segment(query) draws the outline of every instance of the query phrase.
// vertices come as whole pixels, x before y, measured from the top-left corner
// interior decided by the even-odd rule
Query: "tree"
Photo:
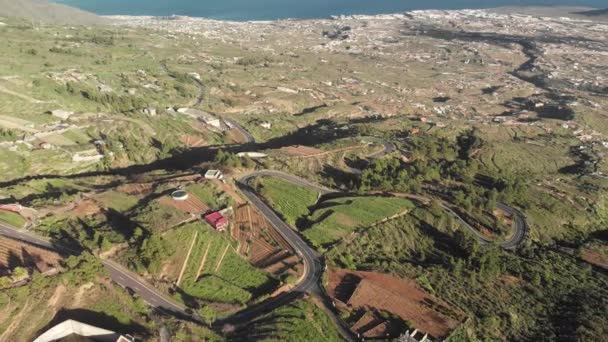
[[[206,305],[199,310],[199,312],[200,316],[204,319],[203,320],[209,324],[213,323],[216,319],[217,318],[217,314],[214,308],[210,306]]]
[[[9,287],[10,286],[12,282],[10,278],[6,276],[2,277],[0,277],[0,289]]]
[[[223,151],[224,150],[219,150],[214,160],[217,163],[223,166],[230,168],[235,168],[241,166],[241,162],[240,158],[236,155],[232,153]]]
[[[111,249],[112,248],[112,244],[108,238],[107,237],[103,237],[101,238],[100,247],[101,251],[107,251]]]
[[[14,279],[18,279],[19,280],[25,278],[29,276],[28,270],[22,267],[17,267],[13,270],[12,274]]]
[[[165,242],[159,234],[153,234],[143,241],[139,249],[139,254],[144,265],[151,271],[155,269],[159,265],[160,261],[168,251],[167,246]]]
[[[458,258],[458,259],[452,261],[452,271],[454,275],[457,279],[461,279],[464,269],[464,263],[462,259]]]
[[[480,138],[476,136],[476,132],[475,129],[471,129],[464,132],[460,134],[457,138],[457,143],[459,147],[458,155],[460,159],[465,160],[469,160],[472,152],[473,152],[477,149],[481,148],[483,142]]]
[[[534,286],[539,287],[541,285],[541,281],[542,281],[540,273],[536,272],[535,272],[531,281]]]
[[[495,278],[502,273],[502,266],[500,260],[500,249],[496,246],[492,246],[485,251],[480,258],[480,266],[479,271],[480,279],[485,280],[491,280]]]
[[[492,211],[496,208],[497,204],[498,196],[498,192],[497,190],[493,188],[488,193],[487,200],[485,204],[486,210],[491,212]]]

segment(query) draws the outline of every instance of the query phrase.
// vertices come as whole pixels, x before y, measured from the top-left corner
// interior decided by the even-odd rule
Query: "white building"
[[[50,112],[51,114],[52,115],[59,118],[63,120],[67,120],[71,116],[75,113],[74,112],[57,109],[59,110],[54,110]]]
[[[222,179],[223,177],[223,175],[221,171],[219,170],[209,170],[205,173],[204,178],[207,179]]]
[[[72,320],[67,320],[48,330],[33,341],[36,342],[50,342],[67,340],[72,341],[80,341],[78,340],[105,342],[133,342],[134,338],[128,335],[124,336],[112,331],[92,326],[87,324]]]
[[[75,162],[97,162],[103,159],[104,157],[103,155],[99,154],[99,152],[95,149],[90,149],[92,150],[88,150],[75,153],[72,156],[72,161]]]

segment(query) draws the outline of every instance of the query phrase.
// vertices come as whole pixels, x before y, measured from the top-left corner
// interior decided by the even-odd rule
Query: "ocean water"
[[[212,18],[212,19],[245,21],[250,20],[269,20],[291,18],[325,18],[331,15],[350,14],[371,14],[394,13],[418,9],[452,9],[475,8],[489,8],[501,6],[554,5],[586,6],[600,8],[608,6],[608,1],[604,0],[54,0],[54,1],[87,10],[102,15],[152,15],[156,16],[177,15]]]

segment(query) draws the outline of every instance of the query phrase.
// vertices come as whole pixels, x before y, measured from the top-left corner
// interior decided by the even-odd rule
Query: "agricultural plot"
[[[205,302],[242,305],[263,294],[271,291],[276,287],[277,282],[250,264],[236,253],[233,242],[224,235],[216,232],[209,227],[202,223],[193,223],[166,233],[164,239],[170,243],[176,252],[165,261],[163,278],[176,281],[180,270],[184,266],[184,272],[179,287],[188,295]],[[197,231],[190,257],[186,261],[187,252],[194,236]],[[185,300],[178,294],[178,299]]]
[[[309,207],[313,206],[317,201],[318,193],[307,188],[294,185],[281,179],[269,177],[260,179],[260,193],[269,203],[285,220],[290,225],[295,227],[298,220],[304,218],[309,212]]]
[[[595,242],[580,249],[580,258],[588,263],[608,271],[608,245],[597,242]]]
[[[331,297],[353,309],[371,309],[388,312],[400,317],[404,322],[408,322],[421,331],[439,339],[447,337],[466,317],[460,310],[451,307],[446,303],[426,292],[414,281],[409,279],[402,279],[379,273],[338,270],[331,270],[329,274],[329,282],[328,291]],[[381,325],[382,321],[378,319],[376,326]],[[388,330],[384,326],[381,330]],[[396,334],[400,333],[397,329]]]
[[[232,204],[231,198],[217,187],[213,181],[206,180],[201,183],[193,184],[187,187],[186,190],[194,197],[198,199],[207,206],[214,209],[220,209]]]
[[[95,199],[101,203],[104,207],[113,209],[119,212],[123,212],[127,211],[132,208],[137,204],[138,200],[136,197],[130,196],[120,192],[114,191],[107,191],[96,196]]]
[[[6,180],[13,179],[21,176],[27,173],[30,168],[30,161],[26,158],[20,155],[19,153],[13,152],[3,148],[0,148],[0,173],[4,176],[1,178]]]
[[[146,228],[151,231],[165,231],[179,224],[189,218],[189,215],[174,207],[163,204],[161,200],[156,200],[143,207],[138,207],[133,214],[132,219]]]
[[[208,144],[203,138],[198,136],[192,135],[182,135],[180,139],[183,144],[187,147],[192,148],[207,146]]]
[[[0,271],[13,269],[18,266],[35,267],[38,271],[43,273],[55,267],[59,266],[63,259],[64,258],[54,252],[31,245],[15,240],[3,237],[0,237]]]
[[[307,227],[302,227],[304,236],[310,240],[315,247],[324,247],[337,242],[358,229],[364,228],[388,218],[392,216],[414,208],[414,204],[410,201],[403,198],[381,197],[350,197],[324,201],[318,204],[319,209],[315,210],[308,218]]]
[[[250,263],[259,268],[265,269],[264,271],[277,277],[281,277],[286,274],[295,276],[297,277],[302,270],[300,258],[296,256],[294,252],[289,245],[280,234],[275,231],[266,220],[253,207],[247,206],[242,206],[236,209],[231,231],[232,236],[239,242],[238,250],[239,254],[246,256]]]
[[[172,207],[183,212],[187,214],[196,215],[200,215],[210,210],[211,209],[196,196],[189,196],[186,200],[182,201],[177,201],[172,198],[168,195],[162,197],[159,201],[162,205]]]
[[[299,157],[308,157],[320,154],[326,152],[324,151],[316,148],[305,146],[298,145],[296,146],[291,146],[283,147],[279,149],[279,152],[284,153],[290,156]]]
[[[72,155],[75,152],[82,151],[84,147],[89,150],[89,146],[81,146],[75,145],[73,146],[79,150],[67,151],[65,148],[52,150],[33,150],[30,152],[22,154],[28,162],[30,167],[28,172],[31,174],[58,174],[65,175],[95,170],[98,162],[94,161],[86,162],[73,162]]]
[[[566,147],[559,145],[548,145],[529,143],[524,143],[508,142],[503,141],[482,150],[478,158],[484,168],[491,172],[500,173],[516,173],[551,174],[556,173],[562,168],[574,164],[573,159],[568,156]]]
[[[546,193],[538,191],[531,191],[527,199],[529,204],[524,213],[530,226],[535,227],[530,232],[531,237],[543,241],[549,241],[557,239],[564,239],[577,234],[591,227],[585,223],[590,219],[588,212],[580,210],[566,201],[554,197]]]
[[[55,146],[72,146],[77,144],[72,140],[70,139],[61,134],[50,134],[40,138],[36,141],[34,143],[35,146],[43,143],[47,143],[51,144]]]
[[[62,134],[65,138],[71,141],[75,144],[80,145],[87,144],[91,142],[91,137],[85,133],[81,130],[77,129],[71,129]]]

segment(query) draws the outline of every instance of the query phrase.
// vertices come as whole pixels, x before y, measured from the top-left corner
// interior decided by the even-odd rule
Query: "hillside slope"
[[[105,24],[110,21],[92,13],[64,5],[50,2],[46,0],[0,0],[0,17],[8,17],[21,18],[38,22],[57,24],[84,25],[96,25]]]

